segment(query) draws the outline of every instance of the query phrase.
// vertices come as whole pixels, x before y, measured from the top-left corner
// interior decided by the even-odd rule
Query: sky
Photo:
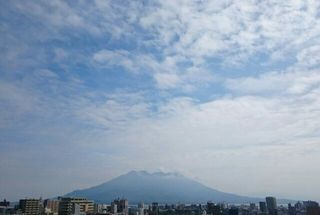
[[[26,197],[54,197],[71,191],[96,185],[132,170],[177,172],[218,190],[244,195],[263,197],[267,195],[295,199],[310,199],[319,201],[320,157],[320,0],[263,1],[259,0],[208,0],[100,1],[8,1],[2,0],[0,11],[0,198],[15,200]]]

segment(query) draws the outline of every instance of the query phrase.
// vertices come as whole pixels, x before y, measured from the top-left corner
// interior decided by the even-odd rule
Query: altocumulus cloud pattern
[[[30,195],[47,197],[56,195],[102,182],[133,169],[177,171],[211,186],[225,191],[254,196],[264,196],[268,192],[280,197],[320,199],[316,190],[320,177],[317,165],[320,161],[320,3],[316,0],[262,1],[255,0],[231,1],[184,1],[161,0],[157,1],[1,1],[0,14],[0,46],[1,50],[0,67],[0,158],[1,181],[0,192],[12,200]]]

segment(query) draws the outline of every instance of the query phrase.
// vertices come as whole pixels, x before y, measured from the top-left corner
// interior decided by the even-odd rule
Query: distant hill
[[[156,202],[161,203],[206,203],[207,201],[233,203],[242,203],[257,202],[264,199],[243,196],[222,192],[208,187],[202,184],[177,173],[162,173],[164,172],[149,173],[145,171],[132,171],[128,173],[120,176],[100,185],[86,189],[74,191],[65,195],[69,196],[86,197],[101,203],[109,203],[115,199],[123,197],[128,199],[130,203],[137,203],[142,201],[146,203]]]

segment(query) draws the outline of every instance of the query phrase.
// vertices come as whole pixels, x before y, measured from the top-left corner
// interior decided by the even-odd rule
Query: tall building
[[[138,205],[139,215],[144,215],[144,203],[142,202],[141,201]]]
[[[153,202],[152,205],[151,209],[151,213],[149,214],[154,215],[158,215],[159,213],[159,206],[157,202]]]
[[[59,215],[68,215],[77,214],[78,212],[83,213],[89,213],[94,211],[94,205],[93,201],[89,200],[85,198],[69,197],[59,197],[60,202],[59,203]]]
[[[119,210],[122,214],[127,215],[128,215],[128,210],[129,212],[128,205],[128,200],[126,199],[121,199],[119,202]]]
[[[111,203],[111,212],[112,214],[116,214],[118,211],[117,207],[117,203],[115,201]]]
[[[303,208],[303,204],[299,201],[297,203],[296,202],[294,206],[296,210],[301,210]]]
[[[145,203],[142,202],[138,203],[138,208],[144,208],[144,204]]]
[[[113,214],[119,213],[120,211],[120,199],[118,198],[119,199],[115,199],[111,204],[112,209],[111,207],[112,210],[113,208]]]
[[[128,200],[126,199],[115,199],[111,204],[111,211],[113,214],[117,213],[123,215],[128,215],[129,213]]]
[[[274,197],[268,196],[270,197],[266,197],[266,201],[268,213],[270,215],[277,215],[277,207],[276,198]]]
[[[259,202],[259,206],[260,212],[265,213],[267,212],[266,202]]]
[[[24,215],[39,215],[40,213],[40,206],[41,202],[40,199],[21,199],[19,202],[19,207]]]

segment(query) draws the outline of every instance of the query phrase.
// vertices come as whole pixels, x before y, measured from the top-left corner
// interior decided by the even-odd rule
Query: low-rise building
[[[80,213],[80,214],[91,213],[94,211],[94,202],[85,198],[77,197],[59,197],[59,215],[72,215]]]
[[[41,211],[40,210],[41,203],[40,199],[21,199],[19,202],[19,207],[24,215],[39,215]]]

